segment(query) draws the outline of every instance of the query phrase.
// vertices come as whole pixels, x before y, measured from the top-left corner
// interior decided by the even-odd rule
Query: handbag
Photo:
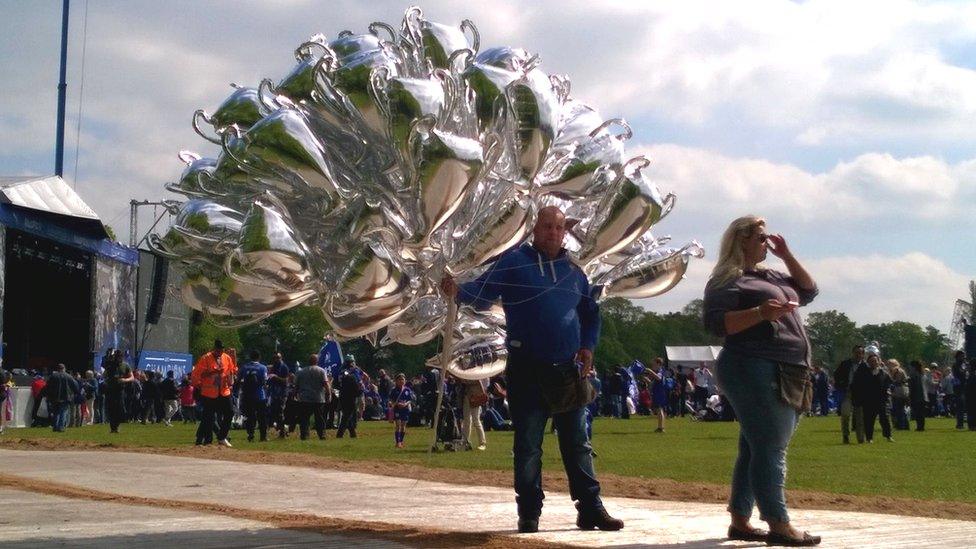
[[[487,393],[481,385],[480,383],[469,385],[468,391],[471,391],[477,388],[479,392],[471,392],[467,395],[469,406],[473,408],[482,406],[487,403],[489,398]]]
[[[587,405],[596,398],[595,390],[589,380],[580,376],[580,371],[575,361],[540,367],[538,373],[542,397],[552,413],[561,413],[579,409]]]
[[[784,403],[801,413],[807,412],[812,409],[813,391],[813,385],[811,377],[811,370],[808,366],[783,363],[778,363],[779,398]]]

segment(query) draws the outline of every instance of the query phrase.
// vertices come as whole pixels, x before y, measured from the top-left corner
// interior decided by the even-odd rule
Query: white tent
[[[707,366],[711,367],[717,359],[719,353],[723,348],[720,346],[666,346],[666,353],[669,363],[673,367],[679,367],[691,369],[699,367],[703,362]]]

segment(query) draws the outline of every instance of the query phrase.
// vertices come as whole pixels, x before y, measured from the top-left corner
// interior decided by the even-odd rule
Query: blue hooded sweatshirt
[[[563,249],[555,259],[549,260],[531,245],[527,243],[504,253],[497,263],[476,280],[459,286],[458,300],[479,310],[487,309],[500,298],[505,312],[507,328],[507,345],[509,350],[543,362],[558,363],[570,361],[581,348],[594,350],[599,336],[600,324],[599,306],[590,296],[590,287],[584,274]]]

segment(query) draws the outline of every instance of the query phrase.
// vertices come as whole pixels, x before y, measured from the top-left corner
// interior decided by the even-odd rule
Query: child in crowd
[[[404,448],[404,441],[406,426],[410,416],[414,394],[411,388],[406,385],[406,379],[404,373],[398,373],[395,378],[395,386],[390,393],[389,398],[393,411],[393,418],[395,425],[395,448]]]
[[[194,388],[191,385],[188,378],[184,378],[179,389],[180,405],[180,412],[184,424],[196,422]]]

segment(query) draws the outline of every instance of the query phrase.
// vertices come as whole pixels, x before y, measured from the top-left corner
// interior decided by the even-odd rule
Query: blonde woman
[[[909,421],[906,409],[909,403],[909,396],[908,376],[897,359],[889,359],[885,362],[891,381],[891,419],[895,430],[909,430]]]
[[[787,372],[809,375],[810,347],[797,308],[812,301],[818,292],[815,282],[794,256],[781,235],[767,233],[764,219],[754,216],[745,216],[733,221],[723,235],[717,263],[705,288],[703,321],[709,331],[726,339],[717,363],[717,382],[729,400],[740,422],[739,452],[733,474],[728,510],[731,516],[728,538],[737,540],[764,541],[771,545],[808,546],[819,544],[821,538],[795,529],[789,519],[785,498],[786,451],[804,407],[793,400],[788,405],[781,390]],[[787,265],[788,274],[766,268],[760,264],[770,251]],[[769,524],[769,533],[751,526],[750,519],[754,503],[759,507],[760,519]]]

